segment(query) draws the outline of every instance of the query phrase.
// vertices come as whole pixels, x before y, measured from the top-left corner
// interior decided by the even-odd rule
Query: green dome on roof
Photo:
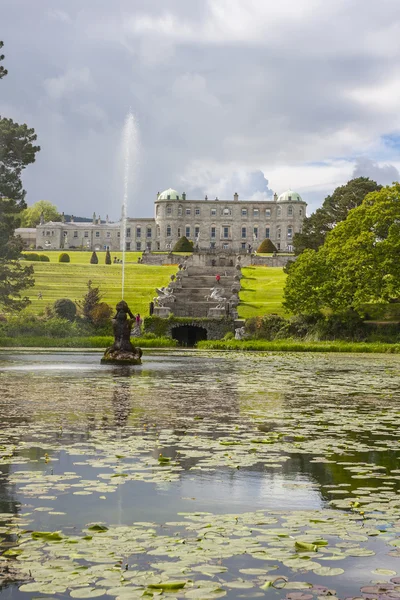
[[[175,190],[171,188],[170,188],[158,194],[158,199],[161,200],[169,200],[167,199],[173,200],[177,200],[181,199],[179,193]]]
[[[295,202],[299,201],[302,202],[302,198],[301,197],[298,193],[294,191],[289,189],[281,194],[278,198],[278,202]]]

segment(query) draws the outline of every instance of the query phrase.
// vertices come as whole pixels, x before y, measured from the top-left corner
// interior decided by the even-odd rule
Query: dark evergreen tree
[[[92,287],[92,282],[90,279],[87,284],[88,290],[84,297],[82,301],[77,301],[76,303],[81,310],[84,318],[93,323],[93,316],[92,314],[94,310],[101,302],[102,296],[100,292],[99,287]]]
[[[351,180],[346,184],[335,189],[332,195],[326,197],[321,208],[317,209],[311,216],[304,219],[301,233],[296,233],[293,240],[294,250],[297,255],[302,253],[306,248],[316,250],[323,245],[327,234],[330,231],[341,221],[345,220],[350,210],[360,205],[366,196],[371,192],[379,191],[383,187],[366,177],[360,177]]]
[[[109,265],[112,264],[111,255],[109,249],[107,249],[105,257],[105,264]]]
[[[4,67],[0,65],[0,79],[1,79],[5,76],[6,76],[8,72]],[[3,59],[4,61],[4,56],[2,53],[0,56],[0,63]],[[3,46],[4,44],[1,40],[0,43],[0,50]]]
[[[7,309],[19,310],[29,304],[29,299],[21,294],[24,290],[34,284],[32,265],[22,266],[19,260],[23,246],[22,238],[15,236],[15,229],[20,226],[20,213],[27,207],[24,200],[25,192],[22,185],[21,176],[24,168],[35,161],[35,155],[41,147],[33,145],[37,138],[33,129],[28,128],[26,124],[20,125],[12,120],[0,117],[0,305]],[[4,77],[7,73],[4,67],[0,67],[0,79]],[[0,61],[4,58],[1,54]],[[1,41],[0,47],[4,46]]]
[[[93,252],[90,259],[90,264],[98,264],[98,257],[95,251],[93,251]]]

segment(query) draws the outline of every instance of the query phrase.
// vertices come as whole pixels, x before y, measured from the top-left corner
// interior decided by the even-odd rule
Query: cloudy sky
[[[118,220],[123,189],[121,143],[124,120],[131,107],[137,121],[136,154],[132,159],[129,216],[152,216],[155,193],[171,186],[193,198],[231,198],[236,190],[242,199],[261,199],[291,187],[300,193],[313,211],[334,188],[356,175],[371,176],[384,185],[400,178],[400,16],[398,0],[212,0],[1,0],[0,39],[4,40],[5,65],[10,74],[0,82],[0,113],[35,128],[42,149],[35,164],[27,168],[24,179],[28,204],[47,198],[65,212],[89,217],[94,211]]]

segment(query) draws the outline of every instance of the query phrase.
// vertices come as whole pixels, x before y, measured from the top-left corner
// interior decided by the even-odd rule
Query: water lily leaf
[[[318,548],[316,544],[298,541],[295,542],[295,547],[298,553],[299,552],[303,552],[307,551],[312,552],[317,552]]]
[[[105,595],[107,591],[106,589],[87,587],[83,588],[79,589],[73,590],[70,592],[70,596],[74,598],[93,598],[100,597]]]
[[[174,581],[176,582],[171,581],[173,582],[169,582],[159,583],[149,584],[147,587],[152,590],[172,591],[182,589],[184,588],[187,582],[188,581]]]
[[[334,576],[339,575],[344,573],[344,569],[340,568],[323,567],[319,567],[319,568],[313,570],[314,573],[321,576]]]
[[[105,526],[100,524],[96,524],[89,526],[88,529],[90,531],[100,532],[104,532],[108,531],[108,527]]]
[[[396,571],[391,570],[389,569],[377,568],[373,570],[372,573],[376,574],[387,575],[396,575]]]
[[[60,541],[66,538],[63,536],[58,532],[35,531],[31,532],[31,534],[32,539],[43,539],[46,541]]]

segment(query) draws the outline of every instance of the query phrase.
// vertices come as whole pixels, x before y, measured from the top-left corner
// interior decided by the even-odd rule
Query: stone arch
[[[177,340],[180,346],[191,347],[195,346],[197,342],[203,340],[207,340],[207,329],[203,327],[198,324],[182,324],[176,325],[171,329],[171,337]]]

